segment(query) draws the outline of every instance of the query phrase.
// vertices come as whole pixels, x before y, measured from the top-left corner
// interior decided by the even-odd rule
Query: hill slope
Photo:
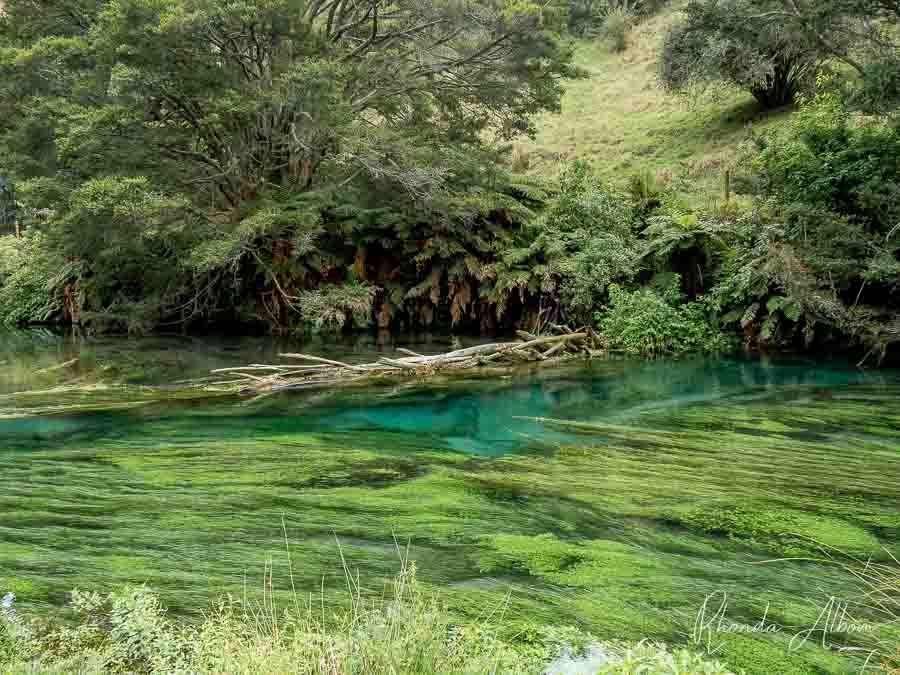
[[[676,6],[648,19],[633,29],[627,50],[612,54],[603,40],[582,41],[577,46],[576,63],[588,73],[587,79],[567,83],[561,115],[544,115],[537,122],[539,131],[534,141],[527,140],[518,144],[519,155],[527,158],[530,170],[541,173],[553,173],[563,160],[588,159],[601,174],[612,180],[622,180],[644,171],[669,173],[689,179],[700,196],[720,193],[723,168],[733,161],[738,145],[752,134],[785,122],[790,114],[789,110],[768,113],[759,109],[749,94],[730,92],[706,101],[692,101],[663,92],[657,84],[657,55],[667,29],[678,20],[680,12]]]

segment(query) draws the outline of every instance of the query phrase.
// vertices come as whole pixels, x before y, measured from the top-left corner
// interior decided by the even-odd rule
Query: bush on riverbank
[[[614,284],[609,287],[609,304],[595,316],[602,334],[611,349],[647,355],[653,355],[694,351],[714,351],[727,346],[727,341],[716,323],[710,320],[707,308],[701,300],[681,303],[680,282],[676,277],[671,286],[661,293],[647,287],[629,291]]]
[[[554,672],[572,659],[588,658],[598,673],[665,673],[676,663],[680,673],[726,673],[725,668],[682,649],[671,652],[663,645],[600,646],[576,629],[547,629],[519,639],[502,639],[488,617],[476,624],[457,624],[436,599],[423,593],[416,582],[414,565],[406,565],[394,581],[389,600],[370,602],[361,597],[357,580],[347,574],[351,598],[351,609],[341,612],[317,603],[302,604],[296,596],[293,607],[279,609],[271,598],[254,607],[231,598],[218,602],[199,625],[179,623],[168,617],[156,596],[143,587],[104,595],[74,591],[70,599],[74,623],[25,618],[16,613],[11,594],[0,604],[0,672],[17,673],[202,673],[495,673],[500,672],[531,673]]]
[[[38,231],[21,238],[10,235],[0,236],[0,318],[0,324],[12,325],[45,322],[64,312],[62,296],[52,278],[57,275],[65,279],[67,269],[54,264],[44,238]]]

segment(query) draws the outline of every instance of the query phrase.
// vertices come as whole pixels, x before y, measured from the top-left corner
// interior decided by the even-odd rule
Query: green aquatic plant
[[[747,505],[732,506],[725,504],[711,504],[693,508],[677,514],[676,519],[687,527],[692,527],[716,534],[723,534],[736,540],[759,546],[783,555],[808,555],[826,548],[839,547],[848,552],[860,555],[878,555],[880,548],[878,539],[863,528],[840,519],[818,514],[811,514],[789,509],[757,508]]]
[[[573,627],[606,640],[684,642],[705,595],[724,587],[729,591],[729,620],[752,626],[764,616],[785,626],[811,627],[819,614],[823,596],[841,598],[858,592],[852,571],[819,559],[811,542],[848,542],[865,558],[897,545],[896,508],[900,494],[896,441],[900,404],[890,372],[868,373],[803,362],[747,361],[688,357],[666,361],[593,360],[589,370],[566,370],[503,382],[465,381],[240,401],[233,398],[181,399],[179,391],[131,410],[105,405],[129,398],[128,387],[83,391],[78,400],[97,409],[57,415],[32,414],[53,403],[51,393],[13,396],[3,404],[12,416],[0,421],[0,592],[15,591],[19,616],[57,616],[71,589],[113,589],[140,582],[154,589],[173,622],[201,623],[212,599],[227,595],[263,604],[255,576],[266,567],[277,580],[293,577],[300,599],[327,594],[329,611],[350,610],[345,574],[334,566],[336,532],[349,568],[370,581],[359,593],[366,602],[378,601],[397,568],[394,538],[410,540],[423,594],[437,598],[454,625],[475,626],[496,607],[496,636],[504,643],[544,644],[543,626]],[[860,666],[860,659],[809,645],[809,659],[790,653],[772,636],[757,636],[775,664],[831,663],[824,672],[845,672]],[[21,372],[44,370],[74,357],[51,346],[51,354],[18,360]],[[33,384],[66,380],[91,365],[86,355],[81,365],[35,377]],[[292,608],[293,591],[275,583],[264,602]],[[93,342],[96,363],[117,363],[125,378],[128,365]],[[154,364],[168,358],[161,344],[139,341]],[[282,514],[292,540],[291,565],[283,560]],[[184,358],[169,361],[180,374],[192,376],[197,365]],[[883,617],[868,617],[888,644],[892,628]],[[809,544],[801,560],[784,560],[786,547]],[[205,341],[197,347],[207,359],[216,345]],[[224,363],[252,360],[231,351]],[[715,656],[735,672],[744,665]],[[731,512],[730,520],[716,523],[717,512]],[[677,519],[691,513],[696,525]],[[219,365],[203,360],[203,371]]]

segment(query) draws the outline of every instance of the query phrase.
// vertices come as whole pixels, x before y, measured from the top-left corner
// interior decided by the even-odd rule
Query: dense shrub
[[[64,311],[64,282],[74,271],[75,265],[54,257],[46,244],[46,239],[40,232],[32,232],[21,238],[12,235],[0,236],[0,323],[10,326],[19,324],[47,322]]]
[[[784,133],[771,135],[761,140],[761,151],[753,167],[764,178],[766,191],[788,206],[797,204],[830,212],[850,219],[849,225],[859,224],[866,233],[886,237],[900,221],[900,122],[892,116],[864,116],[849,109],[842,100],[839,92],[829,87],[829,80],[820,80],[822,91],[814,98],[805,102],[800,111],[792,117],[790,129]]]
[[[760,181],[763,196],[768,198],[751,218],[736,224],[733,253],[725,259],[717,295],[723,307],[732,308],[728,318],[738,320],[763,341],[787,337],[800,326],[808,344],[818,332],[860,341],[880,355],[900,338],[895,314],[900,303],[900,165],[900,128],[891,116],[863,116],[848,109],[838,92],[821,82],[822,92],[805,103],[787,130],[759,139],[759,152],[752,167]]]
[[[725,339],[715,324],[709,319],[706,305],[701,300],[680,304],[680,283],[677,278],[662,295],[648,287],[630,291],[613,284],[609,287],[609,304],[595,315],[602,335],[611,349],[649,355],[695,351],[713,351],[725,347]]]
[[[538,298],[537,304],[548,310],[557,310],[561,317],[573,321],[587,321],[598,302],[604,298],[609,283],[631,279],[637,268],[637,248],[633,233],[634,211],[628,198],[593,174],[586,163],[577,162],[565,169],[546,204],[521,235],[518,245],[503,253],[497,268],[494,292],[501,312],[513,294]]]

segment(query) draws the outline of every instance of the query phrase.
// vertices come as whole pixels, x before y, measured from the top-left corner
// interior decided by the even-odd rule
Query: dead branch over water
[[[404,356],[378,358],[374,363],[354,364],[307,354],[281,354],[283,358],[290,359],[293,363],[279,364],[258,364],[213,370],[210,384],[214,386],[227,385],[243,385],[240,392],[249,394],[329,387],[361,383],[382,378],[420,378],[474,369],[506,367],[527,363],[551,365],[602,354],[600,338],[590,327],[574,332],[564,327],[555,327],[556,335],[538,336],[518,330],[519,341],[486,344],[456,350],[442,354],[426,356],[404,349],[396,350]]]

